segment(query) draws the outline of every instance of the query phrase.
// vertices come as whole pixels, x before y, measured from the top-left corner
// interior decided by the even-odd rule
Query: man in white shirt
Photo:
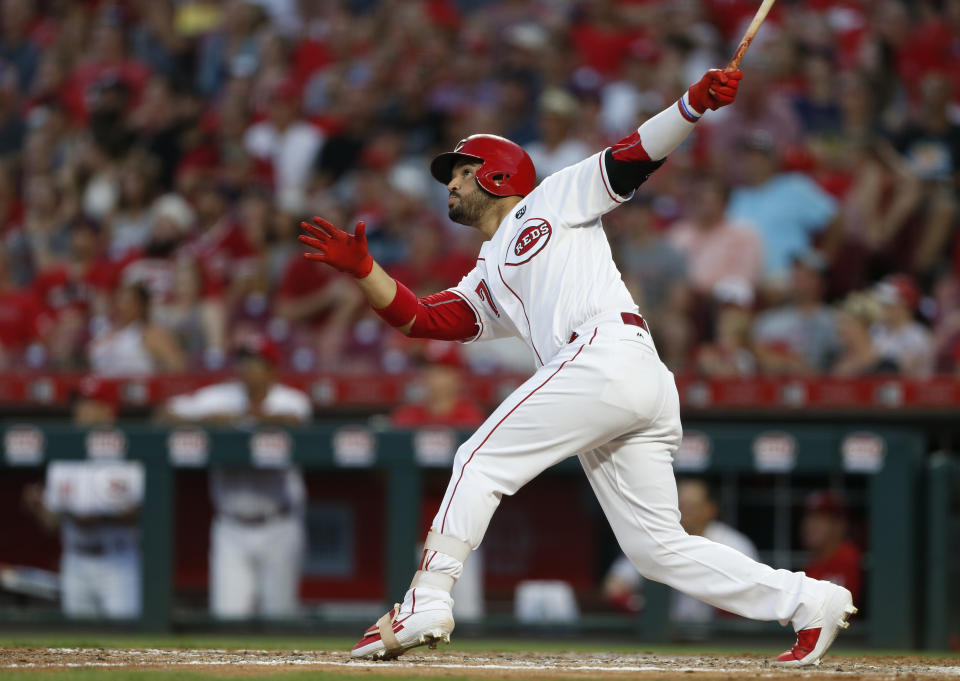
[[[546,177],[567,166],[577,162],[590,154],[590,150],[585,143],[571,135],[578,110],[578,104],[575,98],[563,89],[552,88],[542,94],[539,101],[540,117],[539,121],[540,133],[539,140],[531,143],[527,146],[527,151],[533,161],[539,177]]]
[[[932,336],[929,330],[914,319],[914,312],[920,298],[917,286],[908,275],[899,274],[889,276],[877,284],[874,289],[875,296],[882,306],[882,320],[873,326],[870,331],[871,340],[877,356],[882,363],[895,366],[902,374],[918,376],[928,375],[932,372],[934,359]]]
[[[298,210],[303,199],[315,158],[323,140],[322,133],[313,125],[299,118],[300,112],[300,94],[294,83],[284,82],[277,87],[269,107],[269,117],[251,126],[245,133],[244,144],[248,152],[255,158],[271,162],[273,167],[275,191],[281,206],[288,210]]]
[[[54,460],[47,466],[45,484],[27,487],[24,494],[24,502],[50,531],[59,528],[62,548],[60,563],[61,608],[68,617],[88,618],[129,619],[139,617],[141,610],[141,560],[139,514],[144,498],[144,471],[141,461],[105,460]],[[73,416],[73,423],[80,427],[111,426],[116,420],[117,395],[108,385],[92,375],[81,382]]]
[[[305,546],[304,510],[306,495],[302,474],[295,468],[216,468],[211,471],[211,493],[216,514],[211,529],[210,570],[210,610],[220,618],[283,617],[295,614],[298,607],[298,591]],[[168,421],[217,425],[255,425],[298,426],[310,420],[312,412],[310,400],[305,393],[275,381],[274,367],[280,360],[278,349],[265,337],[253,336],[244,343],[239,353],[239,380],[212,385],[191,393],[170,398],[162,416]]]

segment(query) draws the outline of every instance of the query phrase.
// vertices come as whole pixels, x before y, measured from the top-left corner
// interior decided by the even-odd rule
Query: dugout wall
[[[923,433],[907,427],[743,424],[731,425],[689,423],[674,465],[678,472],[721,477],[748,476],[767,481],[772,499],[790,493],[791,482],[813,476],[834,481],[856,481],[868,519],[865,614],[853,627],[870,645],[905,648],[920,645],[943,649],[957,626],[949,610],[956,569],[957,464],[946,456],[936,457],[926,469]],[[11,422],[2,425],[3,453],[0,467],[38,471],[51,459],[124,458],[142,461],[146,470],[146,497],[142,516],[144,601],[141,628],[161,631],[184,623],[184,616],[173,609],[174,519],[175,476],[178,470],[201,469],[211,465],[269,467],[294,463],[309,471],[351,471],[376,478],[383,494],[384,605],[404,592],[414,568],[422,520],[420,505],[426,475],[444,475],[464,434],[442,429],[412,431],[378,430],[357,426],[251,430],[184,428],[171,429],[140,425],[88,430],[65,425],[37,426]],[[646,640],[663,640],[677,633],[669,627],[667,589],[650,585],[646,591],[646,608],[634,621],[615,616],[582,618],[581,629],[637,629]],[[578,463],[571,459],[551,469],[547,476],[582,476]],[[28,623],[37,619],[28,609],[4,612],[5,621]],[[771,628],[736,620],[725,627],[755,632]],[[489,623],[501,629],[516,625],[511,618],[491,617]],[[774,526],[784,527],[775,504],[770,510]]]

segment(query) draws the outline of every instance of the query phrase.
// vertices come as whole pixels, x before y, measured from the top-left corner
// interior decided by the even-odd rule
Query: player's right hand
[[[313,217],[314,226],[304,221],[300,223],[301,228],[308,233],[299,235],[298,240],[318,251],[304,253],[305,258],[326,263],[338,270],[360,279],[366,277],[373,268],[373,260],[368,251],[365,233],[365,225],[363,221],[358,222],[352,236],[319,217]]]
[[[740,80],[744,77],[740,69],[731,72],[727,72],[719,69],[711,69],[696,83],[691,86],[688,91],[688,96],[691,106],[701,115],[708,109],[714,110],[732,103],[735,99]]]

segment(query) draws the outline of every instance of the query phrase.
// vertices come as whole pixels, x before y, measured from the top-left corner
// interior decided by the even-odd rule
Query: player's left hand
[[[739,83],[743,76],[742,71],[738,69],[729,73],[719,69],[711,69],[696,83],[689,88],[688,95],[691,106],[701,115],[708,109],[714,110],[732,103],[735,99]]]

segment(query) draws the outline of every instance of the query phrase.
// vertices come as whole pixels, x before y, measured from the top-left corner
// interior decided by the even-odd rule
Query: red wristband
[[[385,321],[393,327],[401,327],[407,324],[416,316],[419,303],[418,299],[415,294],[397,280],[397,290],[394,299],[387,307],[380,309],[374,308],[374,311]]]

